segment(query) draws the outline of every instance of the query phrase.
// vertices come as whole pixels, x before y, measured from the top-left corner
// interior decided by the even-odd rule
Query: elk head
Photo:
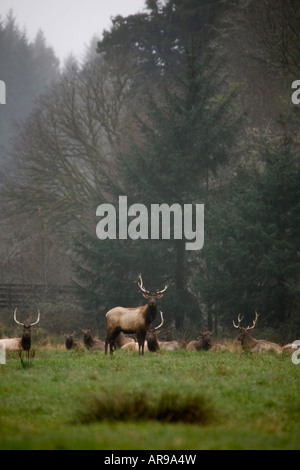
[[[244,317],[241,318],[241,316],[239,313],[238,318],[238,322],[237,326],[233,320],[233,326],[241,331],[241,333],[238,338],[239,341],[241,341],[243,347],[245,341],[248,336],[249,338],[249,332],[255,328],[259,315],[255,310],[255,318],[253,321],[253,325],[246,328],[241,327],[241,322],[242,322]]]
[[[68,350],[73,348],[74,344],[74,340],[73,338],[75,334],[75,330],[73,333],[69,334],[63,333],[66,339],[65,340],[66,349],[68,349]]]
[[[38,317],[36,322],[27,324],[19,322],[16,317],[17,313],[17,309],[16,307],[14,314],[14,319],[15,321],[23,331],[23,334],[26,336],[30,336],[30,332],[32,328],[33,327],[39,323],[40,319],[40,312],[38,309]]]
[[[168,288],[168,285],[165,286],[163,290],[156,290],[155,293],[152,293],[144,287],[142,277],[140,273],[139,275],[139,282],[138,284],[143,293],[143,295],[148,301],[148,306],[151,307],[157,307],[157,301],[162,298],[165,292]]]
[[[154,352],[158,350],[159,348],[159,343],[157,339],[157,335],[160,331],[161,327],[162,327],[164,322],[163,313],[164,312],[160,311],[161,319],[161,321],[160,325],[150,330],[149,331],[147,337],[147,342],[149,351]]]
[[[203,344],[203,348],[208,350],[209,349],[210,349],[212,344],[211,344],[213,332],[211,331],[201,331],[199,336],[198,339],[200,342],[201,340]]]
[[[27,324],[19,322],[16,317],[17,313],[17,309],[16,307],[14,314],[14,319],[15,321],[22,330],[22,344],[23,348],[25,351],[29,351],[31,347],[31,331],[33,327],[39,323],[40,319],[40,312],[38,309],[38,317],[36,322]]]

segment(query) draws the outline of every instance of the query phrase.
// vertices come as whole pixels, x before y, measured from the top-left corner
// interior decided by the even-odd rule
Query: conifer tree
[[[262,322],[274,326],[284,323],[291,325],[295,328],[300,326],[296,316],[300,306],[300,261],[299,252],[300,230],[300,191],[299,150],[291,138],[283,137],[278,141],[268,142],[259,146],[259,160],[240,168],[218,201],[211,201],[209,208],[209,218],[207,222],[212,228],[213,234],[207,241],[203,251],[208,265],[209,276],[195,276],[195,284],[202,294],[203,301],[213,305],[213,313],[219,321],[229,325],[239,312],[251,319],[255,310],[261,312]]]
[[[124,145],[120,145],[117,151],[114,184],[117,180],[121,184],[107,185],[108,202],[116,204],[119,194],[128,196],[128,205],[136,202],[144,204],[150,209],[150,204],[188,204],[205,203],[212,180],[217,177],[218,169],[228,161],[239,119],[232,104],[237,91],[234,87],[229,91],[220,85],[216,69],[212,64],[210,55],[206,47],[208,40],[201,29],[197,35],[195,27],[189,38],[186,30],[183,36],[185,43],[179,44],[174,53],[180,60],[171,60],[169,55],[161,56],[159,79],[155,87],[149,86],[144,95],[145,106],[136,118],[137,131]],[[82,261],[77,266],[77,274],[89,291],[88,298],[92,299],[92,284],[96,283],[98,292],[103,292],[102,299],[111,304],[115,297],[115,290],[109,288],[109,279],[115,279],[117,285],[124,285],[127,279],[134,280],[141,271],[147,284],[159,286],[164,281],[170,282],[170,288],[164,301],[175,319],[177,327],[181,327],[185,312],[196,320],[200,321],[200,310],[196,298],[190,291],[190,279],[193,266],[197,261],[195,254],[186,251],[184,236],[182,240],[171,239],[158,241],[150,240],[100,241],[85,234],[78,242],[78,253]],[[181,37],[179,27],[176,37]],[[90,260],[91,249],[93,254]]]

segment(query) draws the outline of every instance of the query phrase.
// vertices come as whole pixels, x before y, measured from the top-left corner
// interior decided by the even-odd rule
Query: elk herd
[[[81,329],[83,340],[83,346],[90,351],[100,350],[112,354],[116,349],[136,351],[143,356],[145,351],[154,352],[160,350],[173,351],[183,348],[189,351],[227,350],[226,346],[214,342],[212,338],[213,334],[209,331],[200,332],[199,336],[194,340],[187,343],[175,341],[172,334],[164,341],[159,341],[157,337],[164,324],[164,313],[160,310],[160,324],[152,329],[152,325],[156,319],[158,311],[158,300],[162,298],[169,286],[165,285],[163,289],[152,292],[145,288],[140,273],[138,285],[143,296],[147,301],[146,305],[134,308],[116,307],[108,311],[106,315],[107,333],[105,341],[93,338],[90,329]],[[243,350],[258,353],[269,351],[279,354],[285,352],[289,353],[295,351],[295,347],[293,343],[282,346],[262,339],[256,340],[249,333],[255,328],[260,315],[256,311],[252,326],[242,327],[243,318],[239,313],[236,324],[233,320],[233,325],[240,333],[237,339],[241,344]],[[31,332],[40,320],[40,311],[35,322],[25,324],[17,320],[17,308],[14,312],[14,320],[22,332],[22,336],[18,338],[12,338],[0,339],[0,347],[9,350],[19,351],[20,355],[25,350],[29,359],[31,348]],[[64,333],[66,350],[70,350],[75,348],[79,345],[78,341],[74,341],[75,331],[70,334]]]

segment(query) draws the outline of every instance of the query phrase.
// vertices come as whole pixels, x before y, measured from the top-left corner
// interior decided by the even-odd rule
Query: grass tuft
[[[74,423],[81,424],[87,424],[105,420],[114,421],[123,421],[156,420],[161,422],[174,423],[180,423],[205,424],[211,421],[213,413],[206,400],[202,395],[196,394],[183,394],[167,391],[163,391],[159,397],[152,398],[145,392],[137,393],[133,395],[126,392],[119,391],[113,394],[109,393],[99,396],[92,395],[89,401],[85,401],[85,408],[79,411]]]

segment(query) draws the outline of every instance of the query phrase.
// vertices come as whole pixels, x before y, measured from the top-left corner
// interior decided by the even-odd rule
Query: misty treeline
[[[22,121],[25,121],[34,106],[34,101],[40,93],[44,92],[53,80],[59,79],[60,73],[59,61],[51,48],[47,46],[43,32],[39,31],[33,41],[29,41],[25,31],[21,30],[17,24],[13,11],[9,11],[6,16],[0,19],[0,79],[6,83],[6,105],[1,105],[0,112],[0,162],[1,190],[10,178],[12,182],[16,179],[17,163],[11,150],[15,142],[17,131],[16,125],[22,126]],[[9,283],[43,282],[48,275],[49,260],[54,256],[55,248],[37,218],[29,217],[27,213],[22,214],[14,208],[10,213],[7,209],[7,200],[1,196],[0,205],[1,210],[0,231],[0,283]],[[52,267],[52,272],[57,275],[57,268]]]
[[[29,43],[25,32],[22,32],[17,25],[12,11],[10,11],[5,18],[0,18],[0,61],[1,67],[0,71],[1,79],[7,84],[7,106],[2,106],[0,116],[0,148],[1,172],[5,171],[5,164],[9,162],[7,153],[10,140],[13,139],[14,133],[12,122],[25,118],[33,107],[33,98],[42,92],[53,79],[58,78],[59,72],[59,62],[51,48],[47,47],[43,32],[39,31],[34,41]]]
[[[281,329],[286,338],[300,331],[300,262],[299,258],[300,202],[299,141],[297,130],[299,109],[291,104],[291,82],[298,78],[300,41],[299,35],[300,5],[292,0],[259,1],[147,0],[143,13],[113,19],[112,26],[90,50],[82,61],[70,60],[53,83],[38,97],[29,115],[16,126],[10,156],[14,164],[3,180],[2,198],[6,223],[17,236],[23,232],[24,249],[38,237],[40,250],[30,249],[31,257],[25,256],[19,243],[16,265],[9,280],[2,271],[2,281],[20,282],[21,264],[24,278],[37,282],[74,282],[88,319],[103,324],[105,311],[116,305],[135,306],[142,302],[136,279],[141,271],[146,289],[160,289],[169,282],[169,288],[160,305],[165,314],[166,324],[182,328],[192,324],[199,328],[228,328],[240,312],[251,322],[255,309],[261,313],[260,324]],[[118,197],[128,196],[128,204],[205,204],[205,243],[202,251],[185,251],[185,240],[99,240],[96,236],[96,208],[103,203],[118,204]],[[30,268],[41,259],[40,271]]]

